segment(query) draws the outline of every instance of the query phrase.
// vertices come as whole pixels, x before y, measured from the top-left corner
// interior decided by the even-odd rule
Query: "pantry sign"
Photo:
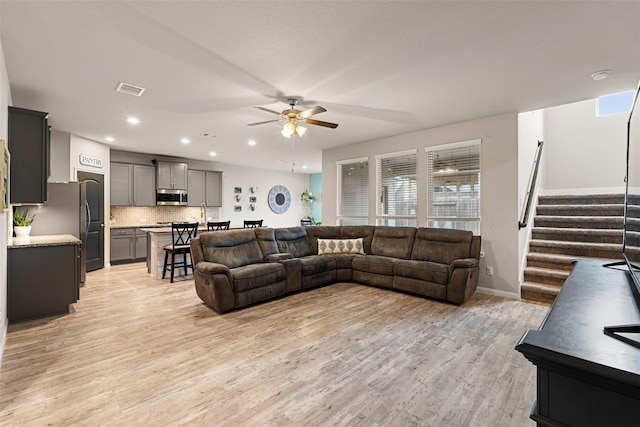
[[[103,163],[102,159],[97,157],[84,154],[81,153],[79,157],[79,163],[82,165],[98,168],[102,168],[103,167]]]

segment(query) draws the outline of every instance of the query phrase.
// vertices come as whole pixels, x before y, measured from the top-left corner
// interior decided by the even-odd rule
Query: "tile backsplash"
[[[142,207],[112,206],[110,210],[112,218],[111,223],[115,225],[130,225],[155,224],[165,222],[196,221],[202,223],[208,221],[218,221],[221,208],[208,207],[203,220],[201,208],[197,207],[163,206]]]

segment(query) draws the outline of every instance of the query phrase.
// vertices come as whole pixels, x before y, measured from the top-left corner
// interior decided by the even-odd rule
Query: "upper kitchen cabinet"
[[[134,206],[156,206],[155,193],[156,189],[155,182],[155,168],[151,166],[137,165],[133,165],[133,202]]]
[[[8,146],[11,157],[10,178],[10,203],[14,204],[27,203],[44,203],[47,199],[47,181],[49,173],[50,131],[48,123],[48,113],[12,107],[8,107]]]
[[[205,171],[205,200],[206,206],[215,207],[222,207],[222,172],[210,171]]]
[[[129,164],[111,163],[110,176],[111,176],[110,191],[110,203],[114,206],[131,206],[133,199],[132,189],[133,175],[133,165]]]
[[[198,170],[188,170],[188,201],[187,206],[198,207],[202,205],[205,201],[205,172]]]
[[[126,163],[111,163],[111,186],[110,190],[111,198],[111,205],[116,206],[155,206],[155,169],[151,166],[127,164]]]
[[[160,161],[155,161],[156,165],[156,183],[158,189],[166,189],[187,190],[188,186],[188,179],[187,174],[188,168],[186,163],[179,163]]]

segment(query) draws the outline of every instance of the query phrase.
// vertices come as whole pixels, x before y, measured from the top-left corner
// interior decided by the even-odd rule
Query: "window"
[[[377,207],[376,224],[391,226],[417,226],[417,214],[416,210],[417,198],[416,150],[376,156],[376,171]]]
[[[599,117],[622,113],[627,113],[631,111],[635,92],[633,91],[624,92],[600,97],[597,99],[596,110],[596,116]]]
[[[437,147],[427,147],[427,227],[452,228],[469,230],[476,234],[480,234],[480,202],[481,198],[480,171],[480,140],[476,140]]]
[[[337,225],[365,225],[369,223],[369,169],[368,158],[362,158],[360,159],[347,160],[337,162],[337,187],[338,200]]]

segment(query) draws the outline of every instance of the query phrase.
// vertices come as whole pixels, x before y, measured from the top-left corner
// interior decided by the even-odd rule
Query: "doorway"
[[[81,171],[77,171],[77,180],[85,184],[87,206],[88,206],[89,219],[85,250],[86,258],[86,271],[88,272],[104,268],[104,175]]]

